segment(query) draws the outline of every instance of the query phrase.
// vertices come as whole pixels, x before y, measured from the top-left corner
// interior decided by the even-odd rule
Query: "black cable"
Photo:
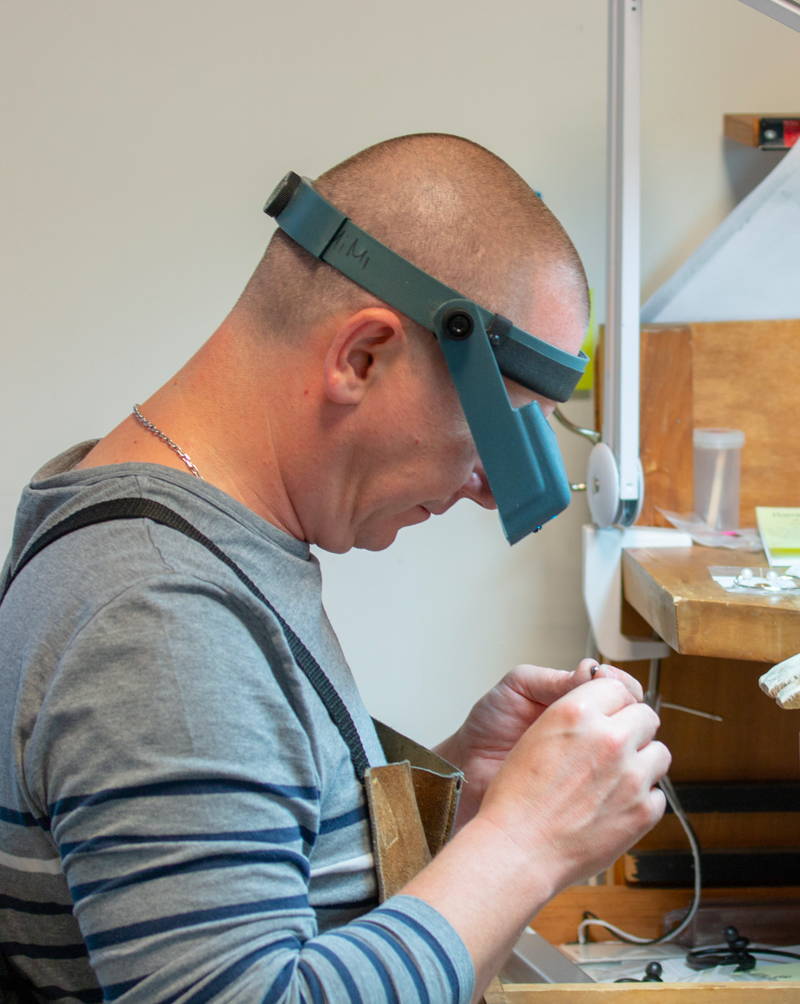
[[[689,950],[686,956],[686,965],[697,972],[718,966],[735,965],[737,971],[748,971],[755,967],[757,960],[756,956],[763,955],[800,959],[800,954],[782,949],[776,949],[752,945],[749,938],[741,935],[735,927],[729,926],[723,931],[727,944]]]

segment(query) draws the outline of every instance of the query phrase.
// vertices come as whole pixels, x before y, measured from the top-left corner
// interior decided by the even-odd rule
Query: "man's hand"
[[[595,679],[572,690],[542,713],[536,723],[523,735],[488,788],[476,819],[495,827],[542,871],[556,881],[554,891],[606,867],[662,818],[666,798],[656,785],[669,768],[670,755],[663,743],[653,740],[660,721],[652,709],[637,700],[618,679]]]
[[[593,659],[584,659],[573,672],[530,665],[517,666],[475,704],[463,725],[453,736],[438,746],[436,751],[461,769],[466,777],[457,820],[459,828],[477,812],[486,790],[511,750],[527,730],[553,702],[593,678],[618,679],[636,701],[642,701],[642,687],[632,676],[612,666],[599,664]]]
[[[657,785],[669,768],[670,754],[664,745],[654,739],[660,721],[654,711],[641,701],[641,689],[625,676],[608,669],[591,675],[592,663],[582,663],[573,675],[529,668],[511,674],[513,698],[504,701],[487,716],[490,723],[505,722],[509,729],[520,726],[526,715],[535,719],[508,752],[496,744],[487,760],[494,772],[475,815],[404,889],[438,909],[459,932],[475,963],[477,989],[481,990],[503,962],[524,925],[556,892],[605,868],[662,818],[666,799]],[[482,720],[484,701],[469,718],[471,726]],[[520,676],[528,682],[519,687]]]

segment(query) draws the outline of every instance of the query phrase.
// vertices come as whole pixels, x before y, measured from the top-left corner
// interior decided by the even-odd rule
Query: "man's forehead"
[[[519,327],[540,339],[571,354],[577,354],[584,340],[589,321],[588,294],[583,277],[570,266],[552,262],[539,265],[526,270],[527,281],[515,284],[514,295],[510,300],[507,316]]]

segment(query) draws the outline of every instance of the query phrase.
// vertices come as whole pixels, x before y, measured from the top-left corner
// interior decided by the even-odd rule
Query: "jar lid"
[[[693,433],[693,442],[695,447],[707,449],[728,449],[741,448],[744,444],[745,438],[743,430],[719,428],[694,428]]]

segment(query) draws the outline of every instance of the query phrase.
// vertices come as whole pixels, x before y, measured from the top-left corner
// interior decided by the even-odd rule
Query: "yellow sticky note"
[[[589,357],[589,362],[581,378],[576,387],[576,391],[590,391],[594,385],[594,357],[597,340],[597,327],[596,322],[593,290],[589,289],[589,321],[587,331],[581,348]]]
[[[763,546],[770,565],[790,565],[800,560],[800,507],[756,507],[756,519]]]

